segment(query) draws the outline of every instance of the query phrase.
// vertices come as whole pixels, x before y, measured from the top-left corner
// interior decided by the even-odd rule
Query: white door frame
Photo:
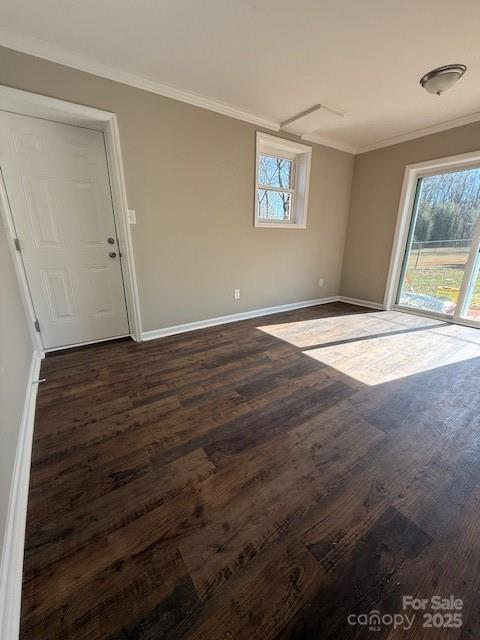
[[[0,111],[6,111],[101,131],[104,135],[112,196],[114,214],[122,260],[121,261],[130,334],[135,341],[142,341],[142,327],[132,239],[128,215],[128,207],[119,132],[116,114],[77,104],[0,85]],[[36,318],[20,253],[15,249],[15,229],[4,182],[0,178],[0,211],[5,223],[9,245],[14,263],[21,294],[30,328],[33,344],[39,352],[43,353],[44,349],[40,334],[36,331],[34,325]]]
[[[449,171],[480,167],[480,150],[468,153],[436,159],[406,166],[400,199],[393,245],[386,286],[383,309],[389,310],[394,309],[427,316],[461,324],[468,326],[478,327],[480,323],[459,317],[463,310],[467,288],[468,278],[474,266],[476,255],[471,254],[466,266],[462,289],[457,310],[453,317],[444,314],[414,309],[396,304],[396,297],[401,275],[403,261],[407,245],[416,192],[417,182],[419,178]],[[472,250],[479,241],[480,227],[480,218],[472,243]]]

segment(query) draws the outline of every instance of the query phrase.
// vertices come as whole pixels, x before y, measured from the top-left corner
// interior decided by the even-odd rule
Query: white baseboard
[[[383,310],[384,308],[383,304],[365,300],[343,296],[338,296],[337,300],[341,302],[353,305],[365,307],[374,309],[379,310]]]
[[[17,640],[19,636],[24,546],[31,459],[36,401],[38,385],[33,382],[38,380],[43,353],[34,352],[31,363],[14,465],[0,569],[0,638],[7,640]]]
[[[302,308],[335,302],[339,300],[338,296],[332,296],[323,298],[293,303],[243,312],[179,325],[167,327],[162,329],[147,331],[142,333],[142,340],[150,340],[205,328],[238,321]]]

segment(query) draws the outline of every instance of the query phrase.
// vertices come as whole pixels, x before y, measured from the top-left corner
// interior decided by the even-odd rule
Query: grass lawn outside
[[[456,301],[454,297],[449,297],[448,294],[437,295],[437,291],[438,287],[445,287],[460,288],[463,276],[463,269],[453,268],[426,268],[418,269],[410,268],[407,270],[404,284],[404,291],[419,293],[451,300]],[[480,308],[480,278],[478,276],[472,300],[472,305],[477,308]]]
[[[461,247],[441,247],[429,249],[412,250],[409,256],[408,265],[405,277],[403,291],[428,295],[433,297],[456,302],[458,294],[455,290],[460,288],[466,263],[469,255],[469,248]],[[477,279],[471,303],[471,310],[480,311],[480,274]],[[438,291],[439,287],[453,288],[453,291]]]

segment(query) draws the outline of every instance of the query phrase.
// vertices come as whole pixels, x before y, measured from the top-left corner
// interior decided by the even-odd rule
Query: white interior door
[[[98,131],[5,112],[0,112],[0,164],[32,299],[44,346],[47,349],[127,335],[129,330],[120,259],[110,188],[103,133]]]

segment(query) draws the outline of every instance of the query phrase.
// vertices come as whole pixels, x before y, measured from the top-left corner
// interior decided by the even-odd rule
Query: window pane
[[[291,194],[287,192],[283,192],[271,191],[263,189],[258,189],[259,210],[258,218],[282,221],[290,221],[291,201]]]
[[[431,176],[418,180],[417,194],[409,244],[403,266],[403,276],[400,286],[398,300],[402,305],[453,315],[456,307],[475,228],[480,212],[480,168]]]
[[[280,188],[292,188],[292,170],[293,162],[287,159],[260,154],[259,157],[259,172],[258,181],[260,185],[269,186]]]

